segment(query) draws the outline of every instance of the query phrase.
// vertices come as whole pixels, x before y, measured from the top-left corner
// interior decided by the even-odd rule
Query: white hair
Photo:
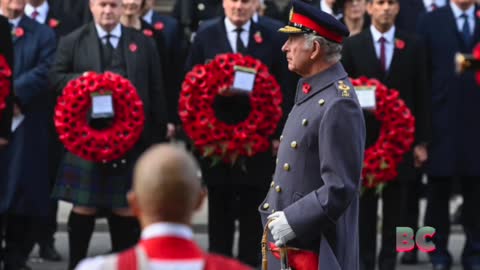
[[[328,40],[323,37],[310,33],[307,34],[304,34],[306,39],[306,43],[305,44],[308,49],[313,48],[313,44],[316,40],[318,42],[325,55],[325,61],[329,63],[335,63],[341,60],[341,55],[342,45]]]

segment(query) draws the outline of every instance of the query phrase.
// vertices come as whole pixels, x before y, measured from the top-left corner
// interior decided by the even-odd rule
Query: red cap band
[[[319,25],[315,22],[309,18],[300,14],[296,13],[294,13],[290,21],[291,23],[298,24],[315,31],[318,34],[330,40],[334,41],[338,43],[342,43],[343,39],[344,38],[340,35],[330,30]]]

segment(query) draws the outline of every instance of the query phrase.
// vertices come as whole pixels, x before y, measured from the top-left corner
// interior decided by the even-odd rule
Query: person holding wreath
[[[233,166],[224,162],[220,162],[211,167],[212,160],[207,158],[200,161],[204,178],[209,194],[208,206],[209,212],[208,222],[209,242],[209,251],[232,256],[236,219],[240,224],[239,252],[238,259],[254,267],[260,265],[260,242],[262,231],[256,209],[268,190],[275,162],[276,148],[282,121],[273,136],[269,139],[272,146],[270,151],[265,151],[238,161]],[[256,10],[256,0],[223,0],[223,5],[225,16],[208,21],[200,26],[190,50],[186,65],[186,71],[190,71],[195,65],[207,63],[221,53],[240,53],[260,60],[267,66],[280,84],[283,95],[282,109],[286,113],[290,110],[292,97],[290,91],[294,86],[291,73],[287,70],[285,60],[280,51],[284,38],[274,31],[268,20],[258,24],[252,21],[252,17]],[[234,94],[232,95],[218,95],[213,105],[217,117],[222,122],[233,125],[246,119],[251,111],[250,95]]]
[[[161,64],[154,41],[138,31],[123,26],[119,23],[123,12],[122,0],[90,0],[90,7],[94,20],[61,39],[58,48],[56,59],[50,75],[51,83],[56,91],[60,93],[69,81],[91,71],[98,73],[109,71],[127,78],[134,86],[143,103],[145,123],[141,136],[133,148],[120,159],[105,163],[95,163],[68,152],[64,156],[53,192],[53,197],[73,203],[73,207],[68,220],[70,256],[68,269],[73,269],[79,261],[85,257],[94,228],[95,216],[100,210],[107,211],[113,251],[116,252],[128,248],[137,242],[140,231],[138,222],[129,209],[126,198],[127,191],[130,189],[133,166],[136,160],[145,149],[153,143],[165,141],[168,120]],[[91,127],[100,130],[109,127],[111,120],[96,119],[90,122]]]

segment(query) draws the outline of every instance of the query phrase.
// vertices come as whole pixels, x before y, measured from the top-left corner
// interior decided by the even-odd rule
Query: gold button
[[[308,120],[307,119],[303,119],[302,121],[302,125],[305,126],[309,125],[308,124]]]
[[[271,213],[274,213],[275,211],[275,209],[273,209],[272,208]]]
[[[205,10],[205,4],[201,3],[199,3],[197,7],[198,9],[198,10],[202,11]]]
[[[281,187],[277,185],[275,188],[276,192],[279,193],[282,191]]]
[[[291,148],[296,149],[298,145],[296,141],[292,141],[291,144]]]
[[[273,188],[275,184],[275,183],[276,182],[272,181],[270,186]]]
[[[285,171],[290,171],[290,165],[287,163],[285,163],[283,167]]]
[[[271,206],[267,203],[264,203],[263,208],[263,209],[267,209]]]
[[[279,139],[280,139],[281,142],[283,138],[283,135],[281,135]]]
[[[325,100],[324,99],[320,99],[318,102],[319,105],[322,106],[325,104]]]

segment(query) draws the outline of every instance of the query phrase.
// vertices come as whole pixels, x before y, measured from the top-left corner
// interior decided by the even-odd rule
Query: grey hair
[[[325,61],[329,63],[335,63],[341,60],[341,55],[342,45],[328,40],[323,37],[310,33],[307,34],[304,34],[306,39],[306,47],[309,49],[313,47],[313,44],[316,40],[318,42],[325,55]]]

